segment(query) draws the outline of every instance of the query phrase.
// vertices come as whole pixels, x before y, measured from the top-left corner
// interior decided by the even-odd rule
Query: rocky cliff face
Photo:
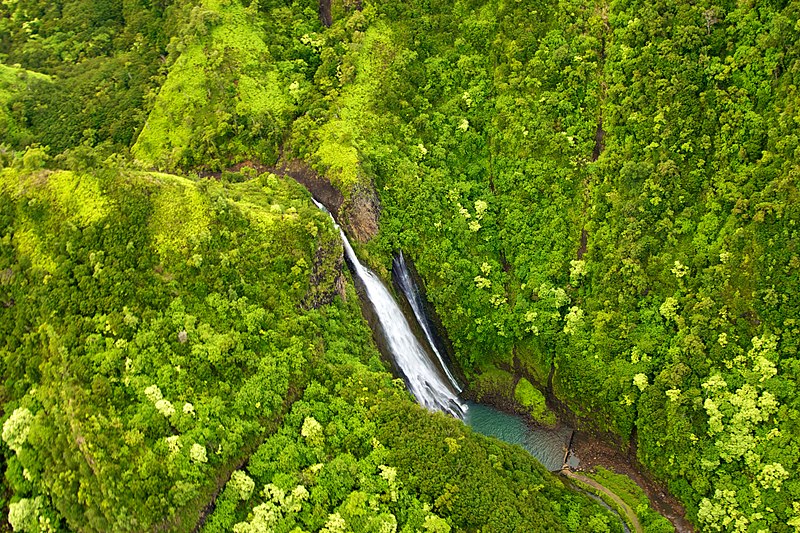
[[[347,232],[360,242],[364,243],[369,241],[378,233],[379,227],[380,202],[372,184],[359,184],[353,188],[350,195],[345,201],[340,213],[341,221]]]
[[[306,309],[317,308],[331,303],[338,294],[344,301],[346,297],[345,288],[346,281],[343,273],[344,265],[343,249],[340,240],[336,239],[329,241],[320,242],[315,253],[314,263],[310,277],[310,287],[302,301],[302,307]]]
[[[370,241],[379,231],[380,201],[372,183],[359,183],[352,189],[346,197],[323,176],[319,175],[304,162],[298,159],[281,162],[269,170],[277,174],[290,177],[308,189],[314,198],[324,205],[350,236],[359,242],[364,243]]]
[[[337,189],[325,178],[316,173],[311,167],[301,160],[295,159],[287,161],[280,161],[275,167],[268,169],[272,172],[276,174],[290,177],[308,189],[312,196],[325,206],[334,216],[338,221],[338,213],[344,201],[342,193]]]
[[[379,229],[380,202],[372,184],[358,184],[346,197],[324,177],[315,172],[312,168],[300,159],[279,162],[275,167],[264,169],[279,175],[290,177],[308,189],[314,198],[323,204],[350,236],[361,243],[367,242],[375,236]],[[337,294],[345,299],[345,279],[343,275],[344,261],[341,243],[338,238],[330,242],[320,242],[317,249],[310,279],[311,287],[301,303],[304,308],[317,308],[331,302]]]

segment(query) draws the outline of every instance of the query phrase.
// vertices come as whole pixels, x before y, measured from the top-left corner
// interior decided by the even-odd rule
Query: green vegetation
[[[496,394],[505,399],[511,399],[514,388],[514,376],[508,371],[497,368],[493,366],[489,366],[476,376],[471,386],[475,392],[477,401],[484,400],[487,395]]]
[[[184,168],[201,168],[217,170],[231,163],[251,159],[267,162],[274,162],[284,132],[293,116],[295,102],[301,101],[305,86],[304,71],[310,67],[302,58],[310,53],[311,45],[299,43],[291,50],[284,49],[275,58],[266,38],[288,41],[304,28],[274,24],[264,28],[253,5],[247,9],[239,3],[208,0],[192,8],[187,26],[171,44],[180,54],[171,66],[146,123],[133,148],[133,155],[146,166],[165,169]],[[291,18],[292,13],[285,8],[276,8],[272,15],[284,19]],[[278,37],[264,32],[280,31]]]
[[[533,530],[562,531],[600,530],[615,526],[611,518],[559,484],[522,450],[475,435],[459,422],[439,414],[431,416],[412,402],[386,372],[374,372],[361,365],[340,366],[326,384],[314,382],[308,386],[302,400],[295,402],[280,431],[265,441],[250,460],[243,478],[252,480],[257,490],[247,497],[235,481],[228,482],[204,531],[263,531],[266,525],[277,531],[290,531],[297,527],[304,531],[459,531],[463,530],[508,531]]]
[[[17,0],[0,3],[0,364],[9,520],[18,531],[66,527],[84,530],[191,529],[213,494],[235,472],[206,528],[256,530],[269,514],[278,530],[350,527],[409,529],[476,529],[484,524],[560,524],[568,530],[602,529],[605,516],[510,450],[466,432],[456,422],[422,413],[390,385],[371,345],[351,285],[342,283],[338,235],[298,187],[254,170],[297,158],[329,180],[345,197],[344,219],[367,213],[381,222],[377,236],[358,249],[383,273],[398,248],[413,260],[475,397],[513,401],[547,424],[543,390],[577,415],[580,424],[633,441],[644,466],[687,506],[688,518],[704,531],[791,531],[800,527],[799,341],[800,227],[798,96],[800,5],[797,0],[761,4],[624,0],[544,2],[333,1],[331,27],[320,24],[318,3],[306,0],[102,1]],[[326,411],[313,402],[352,398],[359,378],[368,382],[364,403]],[[368,426],[350,443],[340,425],[353,416]],[[512,487],[485,500],[470,483]],[[277,441],[297,451],[297,456],[277,457]],[[220,180],[199,180],[194,173],[219,172]],[[353,482],[334,487],[337,472]]]
[[[596,467],[594,473],[587,475],[620,497],[628,506],[634,510],[646,532],[662,532],[667,533],[675,530],[668,520],[659,514],[652,508],[648,499],[642,489],[627,476],[615,473],[602,467]]]
[[[514,389],[514,397],[519,404],[524,407],[533,419],[540,424],[549,425],[554,425],[556,421],[555,415],[547,407],[544,395],[525,378],[521,378]]]
[[[800,521],[797,440],[797,328],[798,204],[796,135],[790,125],[797,105],[795,70],[798,58],[795,2],[769,6],[609,3],[520,4],[460,2],[392,5],[372,2],[364,15],[376,28],[390,27],[392,62],[380,73],[382,89],[353,121],[360,166],[381,196],[381,233],[368,246],[386,259],[398,247],[413,259],[476,393],[486,395],[486,382],[508,383],[489,368],[500,363],[545,388],[551,381],[553,393],[590,425],[629,440],[637,428],[639,458],[688,506],[689,518],[704,530],[787,531]],[[316,150],[313,133],[292,137],[296,153],[309,158]],[[334,109],[358,88],[346,87],[328,91]],[[353,26],[345,17],[331,31],[346,32]],[[348,37],[356,44],[362,35],[352,30]],[[302,118],[296,124],[302,133],[309,130]]]
[[[235,184],[107,167],[81,172],[22,169],[23,156],[18,165],[0,170],[2,308],[3,399],[7,415],[1,436],[7,447],[6,481],[14,496],[9,506],[9,520],[16,531],[77,529],[93,531],[191,530],[218,485],[231,476],[207,529],[243,531],[263,531],[262,521],[287,530],[298,524],[312,531],[344,521],[354,531],[378,531],[388,523],[438,532],[472,526],[490,519],[467,511],[476,505],[527,509],[517,520],[528,528],[563,522],[613,524],[613,520],[589,502],[569,492],[522,451],[503,446],[492,456],[489,443],[452,419],[424,411],[390,378],[372,345],[351,283],[345,301],[336,296],[336,270],[314,272],[319,247],[332,247],[341,256],[341,244],[329,219],[312,205],[300,186],[268,174]],[[427,447],[464,450],[438,467],[439,481],[420,483],[414,474],[434,467],[418,464],[417,450]],[[330,293],[330,304],[317,308],[303,306],[314,273],[316,293]],[[490,496],[483,491],[488,482],[504,489]],[[493,530],[514,530],[497,518]],[[460,490],[458,498],[445,502],[449,490]],[[439,452],[432,448],[426,461],[438,460]],[[238,469],[247,460],[247,475]]]
[[[31,133],[28,137],[0,136],[0,142],[19,149],[33,141],[48,147],[53,155],[81,145],[106,147],[105,154],[128,151],[147,117],[146,108],[150,93],[156,91],[161,81],[167,45],[182,25],[188,2],[153,3],[136,1],[126,2],[115,0],[52,2],[44,0],[18,0],[2,3],[0,9],[0,62],[48,75],[28,77],[26,90],[17,93],[7,102],[0,96],[1,116],[9,110],[18,125]]]
[[[25,90],[30,81],[36,80],[42,82],[47,81],[47,76],[19,68],[15,68],[0,64],[0,137],[10,143],[17,145],[26,145],[31,143],[33,139],[29,131],[20,124],[12,109],[12,103],[17,96]]]
[[[596,481],[579,473],[568,470],[562,472],[568,478],[581,490],[594,495],[615,511],[625,523],[628,529],[635,533],[644,533],[644,528],[640,522],[636,512],[624,501],[617,495],[607,488]],[[667,531],[675,531],[670,524]]]
[[[112,168],[83,173],[39,171],[32,173],[9,167],[2,171],[3,219],[3,355],[5,379],[2,394],[10,417],[4,426],[4,440],[14,452],[9,457],[8,481],[15,494],[41,502],[41,516],[59,516],[72,528],[96,530],[141,530],[161,525],[189,530],[213,489],[216,477],[242,460],[280,415],[296,390],[308,379],[300,370],[322,354],[315,331],[325,319],[314,312],[298,313],[297,304],[308,290],[310,267],[321,235],[335,235],[328,222],[296,187],[270,176],[231,187],[161,174],[144,174]],[[354,345],[347,353],[360,353]]]

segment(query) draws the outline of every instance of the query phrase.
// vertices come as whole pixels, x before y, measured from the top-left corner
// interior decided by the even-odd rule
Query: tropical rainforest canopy
[[[4,0],[0,5],[0,378],[4,517],[14,531],[195,531],[277,532],[622,531],[615,516],[547,471],[523,450],[473,432],[456,419],[421,409],[380,358],[343,259],[338,231],[295,179],[334,190],[339,217],[364,261],[387,279],[395,250],[411,258],[452,345],[452,355],[472,394],[512,402],[544,423],[553,423],[544,398],[578,425],[634,452],[644,469],[686,505],[687,518],[701,531],[800,532],[800,192],[800,1],[640,0],[407,0]],[[654,520],[646,531],[670,531],[665,521]]]

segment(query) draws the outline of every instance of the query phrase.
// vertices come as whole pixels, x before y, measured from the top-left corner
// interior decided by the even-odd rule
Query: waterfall
[[[446,412],[459,419],[463,419],[467,408],[458,398],[458,392],[441,373],[411,329],[402,311],[385,285],[372,271],[360,263],[342,229],[337,224],[347,258],[354,274],[363,284],[368,298],[374,309],[392,357],[408,388],[420,404],[431,410]],[[314,204],[327,213],[327,209],[314,199]]]
[[[402,250],[398,255],[393,258],[393,270],[397,275],[397,281],[402,291],[409,303],[420,325],[429,344],[451,384],[459,393],[462,389],[455,378],[450,371],[434,340],[432,329],[432,325],[425,311],[420,291],[412,278],[405,262]]]

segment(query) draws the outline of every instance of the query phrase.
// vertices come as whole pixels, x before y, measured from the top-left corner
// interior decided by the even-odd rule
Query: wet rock
[[[287,176],[293,179],[308,189],[312,196],[325,206],[336,218],[344,201],[342,193],[337,189],[326,179],[318,174],[305,163],[296,159],[281,162],[268,170],[278,175]]]
[[[372,184],[367,182],[357,184],[348,192],[347,197],[334,186],[324,177],[319,175],[305,163],[296,159],[283,161],[268,170],[276,174],[290,177],[308,189],[312,196],[324,206],[344,228],[347,233],[359,242],[364,243],[372,239],[377,233],[379,228],[380,200]]]

